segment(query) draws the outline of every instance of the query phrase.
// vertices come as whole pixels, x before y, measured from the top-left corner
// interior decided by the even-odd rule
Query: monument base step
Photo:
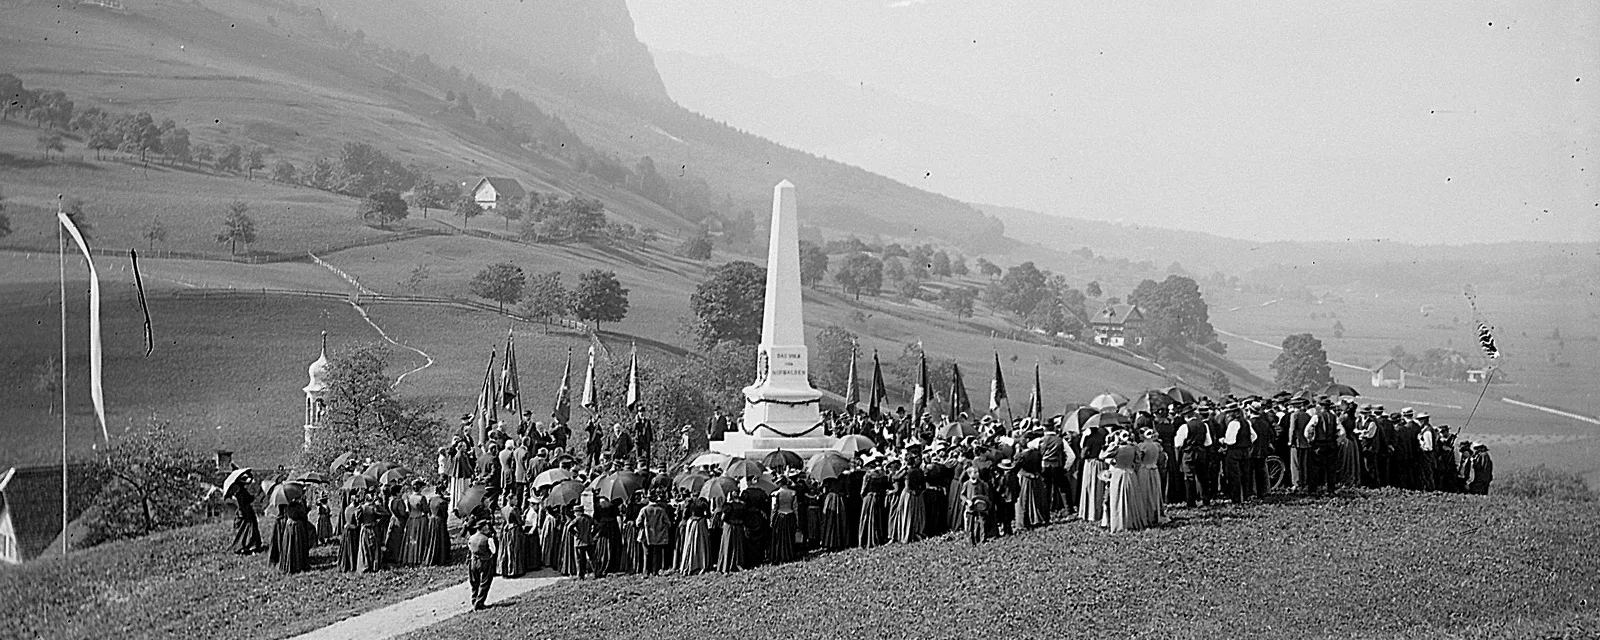
[[[724,434],[723,440],[710,443],[710,450],[734,457],[742,457],[752,459],[759,459],[779,449],[796,453],[803,458],[807,459],[826,451],[832,451],[837,439],[830,436],[800,437],[755,437],[736,432]]]

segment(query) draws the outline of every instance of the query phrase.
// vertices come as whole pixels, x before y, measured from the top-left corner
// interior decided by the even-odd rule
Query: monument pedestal
[[[769,385],[747,387],[742,429],[727,432],[722,441],[711,443],[711,450],[731,456],[759,459],[778,449],[793,452],[807,459],[821,452],[830,450],[837,440],[825,434],[819,410],[819,393],[811,389],[782,389]]]

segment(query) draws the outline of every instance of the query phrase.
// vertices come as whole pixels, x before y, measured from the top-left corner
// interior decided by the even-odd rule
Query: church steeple
[[[329,362],[326,355],[327,331],[321,331],[321,350],[319,356],[308,368],[309,383],[303,390],[305,394],[304,431],[303,448],[310,450],[313,432],[321,427],[326,408],[324,394],[327,387],[325,377]]]

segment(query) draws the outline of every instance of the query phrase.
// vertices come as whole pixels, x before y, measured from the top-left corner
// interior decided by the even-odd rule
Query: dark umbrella
[[[473,486],[463,491],[463,495],[455,499],[455,514],[459,517],[465,518],[473,512],[478,506],[482,504],[485,492],[484,488],[480,486]]]
[[[739,490],[739,483],[734,479],[724,476],[720,476],[705,483],[700,491],[700,497],[715,501],[724,499],[729,495],[736,495]]]
[[[1063,429],[1066,431],[1081,431],[1087,421],[1096,416],[1099,415],[1099,411],[1088,407],[1079,407],[1066,414],[1063,421]]]
[[[278,506],[285,505],[296,499],[303,497],[305,490],[304,485],[294,482],[288,482],[277,485],[274,489],[269,503],[274,506]]]
[[[573,477],[572,473],[560,467],[555,467],[542,472],[535,478],[532,484],[536,489],[555,485],[563,481],[571,479]]]
[[[804,460],[796,452],[779,449],[766,455],[762,460],[763,464],[769,468],[791,468],[796,469],[801,468],[804,464]]]
[[[376,485],[376,481],[368,476],[360,474],[355,474],[346,479],[342,489],[349,490],[361,490],[368,489]]]
[[[1194,393],[1186,389],[1176,386],[1172,386],[1159,389],[1174,401],[1185,404],[1193,404],[1199,399]]]
[[[325,483],[329,481],[327,475],[320,472],[308,471],[297,475],[294,480],[302,482]]]
[[[1120,414],[1112,412],[1106,412],[1096,415],[1085,422],[1085,428],[1094,427],[1098,427],[1109,428],[1127,423],[1127,419]]]
[[[835,478],[852,468],[852,461],[843,455],[836,452],[824,452],[813,457],[806,465],[807,474],[815,481],[820,482],[830,478]]]
[[[582,482],[575,480],[566,480],[554,486],[545,500],[545,506],[565,506],[579,502],[586,487]]]
[[[628,501],[635,491],[643,491],[646,487],[646,482],[642,476],[629,472],[616,472],[598,479],[591,486],[595,491],[596,497],[604,497],[616,501]]]
[[[381,478],[383,474],[391,469],[395,468],[395,465],[385,462],[374,462],[367,466],[363,473],[370,476]]]
[[[673,481],[673,486],[687,490],[697,495],[711,478],[703,474],[691,472],[685,472],[677,476]]]
[[[1353,387],[1343,384],[1335,383],[1329,385],[1324,392],[1325,395],[1334,396],[1360,396],[1361,394]]]
[[[1131,404],[1131,411],[1136,412],[1143,411],[1153,413],[1157,410],[1175,403],[1171,396],[1161,391],[1152,390],[1143,393]]]
[[[401,483],[413,474],[409,470],[397,467],[386,470],[379,477],[380,484],[390,484]]]
[[[754,477],[758,476],[766,470],[762,464],[753,460],[740,458],[730,462],[723,472],[725,477],[733,478]]]

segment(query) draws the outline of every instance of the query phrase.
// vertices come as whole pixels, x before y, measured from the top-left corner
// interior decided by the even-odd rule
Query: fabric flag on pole
[[[887,398],[886,386],[884,382],[878,355],[874,349],[873,362],[873,370],[871,386],[869,393],[869,403],[868,416],[873,419],[881,419],[883,415],[882,404]]]
[[[500,408],[507,412],[509,416],[508,422],[516,423],[522,414],[522,401],[520,395],[520,386],[514,347],[514,342],[512,331],[508,328],[507,354],[505,358],[500,380]]]
[[[583,387],[580,399],[580,405],[592,411],[596,406],[596,394],[594,377],[595,365],[595,350],[592,343],[588,350],[588,358]]]
[[[637,372],[637,349],[635,344],[630,351],[630,357],[626,401],[625,406],[630,410],[636,408],[640,399],[639,394]]]
[[[1044,411],[1043,409],[1042,390],[1040,382],[1039,366],[1036,362],[1035,367],[1035,376],[1034,385],[1030,400],[1028,412],[1028,416],[1036,421],[1042,420]]]
[[[569,345],[563,373],[558,389],[554,407],[551,415],[556,422],[562,424],[568,423],[570,419],[570,398],[571,366],[570,358],[571,350]]]
[[[483,386],[480,392],[474,423],[478,444],[485,442],[489,430],[498,419],[497,408],[499,404],[494,375],[494,363],[497,353],[492,349],[491,357],[487,366]]]
[[[912,421],[909,432],[914,432],[921,424],[926,413],[929,393],[928,376],[925,353],[919,355],[919,371],[918,378],[913,391],[912,404]]]
[[[995,353],[994,360],[995,365],[990,390],[989,411],[992,413],[997,411],[1002,406],[1002,402],[1008,399],[1008,394],[998,353]]]
[[[105,441],[109,441],[109,435],[105,416],[102,371],[103,351],[102,346],[100,281],[97,269],[81,232],[66,213],[58,210],[58,219],[84,256],[89,272],[89,323],[90,389],[93,406]],[[68,365],[62,362],[63,370]],[[66,413],[66,407],[61,410]]]
[[[971,406],[969,398],[958,363],[952,363],[952,388],[950,394],[950,421],[958,421],[963,414],[970,412]]]
[[[845,395],[845,408],[847,413],[854,413],[856,407],[860,402],[857,380],[856,348],[852,345],[851,359],[847,375]]]

